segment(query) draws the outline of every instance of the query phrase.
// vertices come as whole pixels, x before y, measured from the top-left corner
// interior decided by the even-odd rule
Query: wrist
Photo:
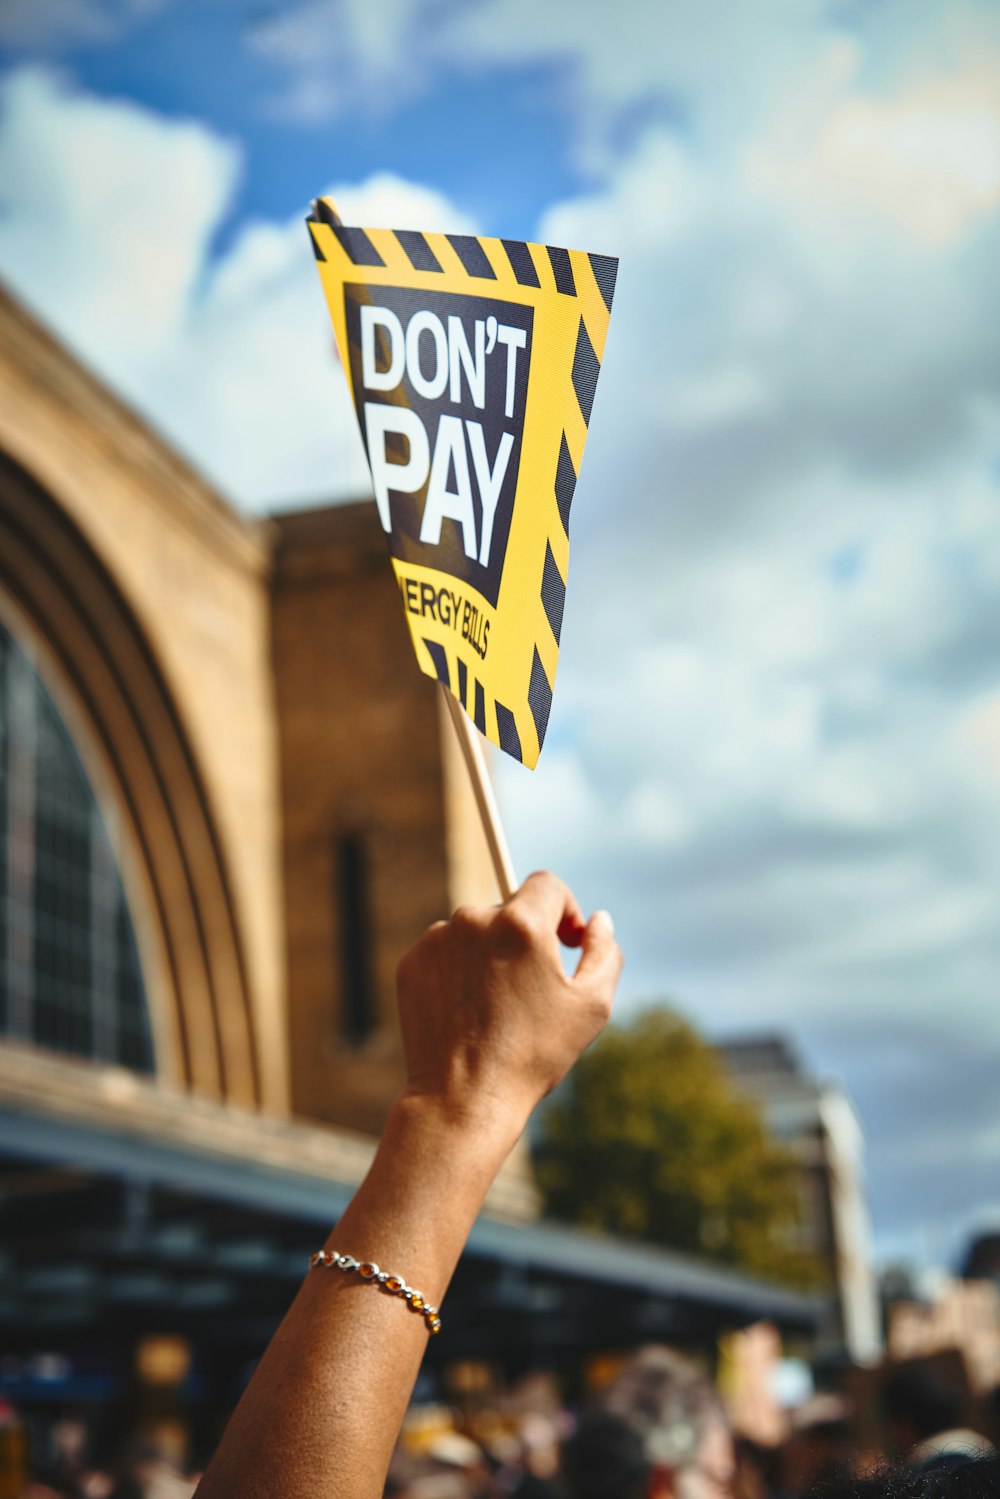
[[[451,1098],[406,1087],[393,1104],[385,1132],[397,1145],[402,1137],[429,1144],[433,1149],[450,1154],[453,1150],[459,1158],[495,1175],[516,1144],[526,1125],[530,1111],[520,1111],[503,1102],[483,1096]]]

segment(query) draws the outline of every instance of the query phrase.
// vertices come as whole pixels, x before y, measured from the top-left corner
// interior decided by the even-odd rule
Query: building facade
[[[864,1168],[864,1137],[860,1121],[844,1089],[835,1083],[819,1081],[805,1072],[787,1041],[773,1035],[734,1040],[716,1048],[736,1087],[760,1106],[770,1132],[791,1150],[798,1169],[799,1213],[799,1248],[813,1255],[826,1269],[835,1292],[834,1316],[825,1333],[835,1347],[843,1346],[853,1359],[864,1364],[878,1357],[882,1347],[881,1322]]]
[[[367,504],[260,521],[238,515],[11,300],[0,301],[0,607],[8,709],[17,734],[6,767],[11,873],[7,921],[22,948],[40,954],[29,899],[33,837],[49,827],[45,785],[33,811],[34,742],[47,749],[40,775],[80,783],[70,799],[89,803],[96,833],[85,851],[96,891],[105,863],[119,904],[106,918],[126,930],[131,984],[142,986],[149,1027],[143,1066],[168,1088],[250,1109],[377,1130],[400,1076],[392,990],[395,962],[423,927],[461,900],[496,898],[470,795],[452,769],[449,731],[435,693],[414,671],[380,531]],[[65,1046],[33,1009],[34,969],[16,948],[5,952],[7,1042],[40,1041],[98,1062],[124,1060],[99,1037]],[[69,825],[53,832],[71,860]]]

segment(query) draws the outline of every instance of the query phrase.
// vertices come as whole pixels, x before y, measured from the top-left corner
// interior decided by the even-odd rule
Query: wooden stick
[[[517,888],[517,882],[478,731],[451,692],[442,684],[443,692],[468,771],[502,900],[507,901]]]

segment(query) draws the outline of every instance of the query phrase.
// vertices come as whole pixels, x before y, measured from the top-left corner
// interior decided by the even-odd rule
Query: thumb
[[[609,1000],[617,983],[623,964],[623,955],[614,935],[614,924],[609,913],[600,909],[588,921],[582,936],[582,953],[574,975],[575,983],[607,993]]]

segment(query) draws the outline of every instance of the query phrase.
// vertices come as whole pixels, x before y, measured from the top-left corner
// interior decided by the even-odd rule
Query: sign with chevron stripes
[[[534,768],[545,737],[556,674],[569,556],[569,518],[603,354],[618,265],[612,257],[503,239],[344,227],[330,199],[318,199],[307,223],[368,458],[379,517],[385,529],[418,664],[450,690],[487,738],[526,765]]]

